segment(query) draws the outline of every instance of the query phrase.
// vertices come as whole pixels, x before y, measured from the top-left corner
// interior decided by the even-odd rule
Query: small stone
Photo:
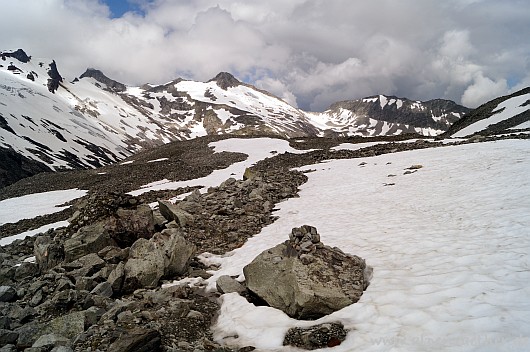
[[[5,286],[0,286],[0,302],[11,302],[15,300],[16,300],[16,291],[14,287],[11,286],[7,286],[3,285]]]
[[[237,281],[231,277],[227,275],[223,275],[219,277],[219,278],[216,282],[216,286],[218,291],[223,294],[226,293],[230,293],[235,292],[239,294],[240,294],[246,291],[246,288]]]
[[[92,294],[110,298],[113,294],[113,290],[111,285],[109,282],[105,281],[97,285],[90,293]]]
[[[52,333],[50,334],[46,334],[41,336],[33,343],[32,347],[35,348],[45,348],[49,349],[58,346],[64,346],[70,343],[69,339],[63,336]]]
[[[17,340],[19,335],[18,333],[10,330],[4,329],[0,329],[0,345],[14,344]]]

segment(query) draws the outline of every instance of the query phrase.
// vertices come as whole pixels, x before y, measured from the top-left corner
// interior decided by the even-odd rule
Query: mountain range
[[[307,112],[292,106],[271,94],[238,80],[229,73],[222,72],[208,82],[197,82],[178,78],[162,85],[145,84],[140,87],[130,87],[109,78],[97,69],[89,69],[71,82],[62,78],[55,60],[29,57],[22,49],[0,52],[0,158],[20,167],[22,176],[45,170],[92,168],[116,162],[137,152],[142,149],[178,140],[184,140],[207,135],[227,134],[246,135],[274,135],[284,137],[323,136],[376,136],[414,133],[425,136],[434,136],[444,131],[470,110],[451,101],[438,99],[422,102],[382,95],[335,103],[325,112]]]
[[[336,103],[322,113],[305,112],[224,72],[205,83],[178,79],[160,86],[128,87],[91,68],[70,83],[64,80],[55,61],[36,60],[19,50],[0,54],[0,182],[14,183],[0,188],[0,336],[5,350],[123,351],[286,351],[332,347],[334,351],[377,351],[406,345],[408,350],[423,350],[432,344],[460,350],[465,346],[529,350],[528,264],[530,212],[528,172],[530,163],[530,88],[497,98],[469,112],[444,110],[455,103],[440,100],[423,103],[381,95]],[[338,252],[359,256],[374,270],[363,271],[363,282],[346,284],[365,289],[360,300],[316,321],[293,319],[263,300],[257,302],[244,267],[260,255],[289,239],[295,245],[270,257],[274,266],[288,257],[298,258],[303,266],[312,265],[317,258],[329,258],[332,265],[340,262]],[[310,296],[330,291],[328,276],[317,266],[315,275],[304,275],[302,281],[318,279],[325,285],[306,291]],[[273,289],[280,292],[299,280],[275,280]],[[297,235],[301,225],[312,234],[309,243]],[[356,270],[348,270],[333,277],[350,277]],[[330,255],[320,250],[330,245],[336,250]]]
[[[423,136],[451,135],[450,126],[454,129],[493,114],[495,108],[502,100],[495,100],[477,109],[470,119],[461,119],[472,111],[449,100],[437,99],[422,102],[393,96],[377,95],[360,99],[337,102],[324,112],[308,112],[292,106],[270,93],[238,80],[229,73],[222,72],[207,82],[198,82],[178,78],[161,85],[145,84],[139,87],[131,87],[107,77],[99,70],[90,68],[77,78],[69,82],[61,76],[55,60],[29,57],[22,49],[0,52],[0,186],[4,186],[25,177],[44,171],[94,168],[114,163],[145,149],[175,141],[180,141],[208,135],[271,135],[285,138],[302,137],[347,137],[351,136],[374,137],[412,134]],[[515,122],[526,120],[523,113]]]

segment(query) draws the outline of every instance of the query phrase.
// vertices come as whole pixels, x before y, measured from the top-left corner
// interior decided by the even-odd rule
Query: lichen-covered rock
[[[342,323],[325,323],[305,328],[297,327],[289,329],[283,341],[283,345],[289,345],[310,350],[329,347],[334,347],[341,344],[345,340],[347,333]]]
[[[354,255],[346,254],[337,248],[333,248],[323,245],[319,240],[319,235],[314,227],[305,225],[300,228],[293,229],[289,240],[263,252],[243,269],[248,289],[271,306],[281,310],[290,316],[299,319],[316,319],[352,304],[358,301],[368,283],[371,270],[362,258]]]
[[[142,238],[138,240],[131,246],[128,260],[124,267],[124,279],[122,291],[126,292],[130,292],[138,288],[155,287],[162,277],[169,277],[181,274],[186,271],[190,260],[195,253],[196,247],[181,236],[179,230],[175,228],[171,228],[155,234],[150,240]]]

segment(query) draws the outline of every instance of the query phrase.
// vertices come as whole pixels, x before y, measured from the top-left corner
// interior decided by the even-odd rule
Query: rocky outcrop
[[[14,183],[20,179],[32,176],[42,172],[48,172],[52,170],[49,167],[42,163],[28,158],[18,153],[11,149],[0,147],[0,189]],[[7,130],[11,129],[0,114],[0,128]]]
[[[55,93],[55,92],[59,87],[60,83],[64,82],[62,77],[59,73],[54,59],[49,65],[48,75],[49,77],[47,85],[48,89],[51,93]]]
[[[127,87],[123,84],[107,77],[102,71],[95,69],[91,68],[87,68],[87,70],[79,77],[82,78],[89,77],[94,79],[103,84],[106,85],[106,90],[114,92],[124,92]]]
[[[238,80],[231,74],[227,72],[220,72],[220,73],[210,80],[207,82],[215,81],[220,88],[224,90],[226,90],[230,87],[235,87],[241,84],[242,83]]]
[[[5,61],[7,57],[9,57],[14,58],[23,63],[28,63],[31,59],[31,57],[26,54],[24,50],[20,49],[15,50],[17,51],[11,52],[1,52],[0,54],[0,58]]]
[[[293,228],[289,240],[263,252],[243,269],[247,288],[253,293],[273,307],[281,310],[290,316],[299,319],[316,319],[352,304],[358,301],[369,283],[372,269],[368,267],[363,259],[357,256],[343,253],[340,249],[323,245],[315,227],[305,225],[299,228]]]

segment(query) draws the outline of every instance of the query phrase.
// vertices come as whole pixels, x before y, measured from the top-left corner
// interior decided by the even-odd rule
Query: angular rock
[[[309,350],[330,347],[334,347],[341,344],[346,339],[347,332],[341,323],[326,323],[304,328],[297,327],[289,329],[283,341],[283,345],[289,345]]]
[[[68,339],[72,339],[76,336],[84,331],[86,315],[86,313],[82,311],[76,312],[57,317],[45,325],[40,332],[40,335],[49,334],[54,334],[62,336]]]
[[[108,246],[117,246],[116,242],[111,237],[109,231],[105,228],[106,222],[104,221],[100,221],[79,229],[71,238],[66,240],[64,245],[65,257],[65,262],[71,262],[88,254],[97,252]]]
[[[125,265],[122,261],[116,267],[110,274],[107,280],[111,286],[112,289],[114,293],[118,293],[121,292],[125,275],[125,271],[124,269]]]
[[[231,277],[227,275],[222,275],[217,279],[216,283],[216,287],[219,292],[223,294],[226,293],[230,293],[235,292],[239,294],[241,294],[246,291],[246,288],[240,283]]]
[[[50,334],[46,334],[41,336],[33,343],[32,347],[35,348],[44,348],[48,350],[58,346],[66,346],[70,343],[69,339],[63,336],[52,333]]]
[[[189,263],[196,251],[196,246],[185,239],[180,233],[179,229],[172,228],[161,231],[163,232],[154,236],[152,241],[158,242],[163,250],[165,261],[164,277],[170,277],[182,274],[187,271]]]
[[[165,267],[164,266],[165,258],[161,254],[159,249],[155,243],[146,239],[139,239],[131,246],[130,250],[129,259],[125,265],[124,270],[124,280],[122,290],[125,292],[131,292],[138,288],[152,288],[156,287],[161,277],[163,276]]]
[[[0,346],[3,346],[8,344],[12,344],[16,343],[17,340],[19,335],[17,332],[9,330],[4,329],[0,329]]]
[[[134,209],[127,209],[119,208],[116,212],[114,217],[107,219],[106,227],[109,231],[113,239],[117,242],[120,247],[127,247],[133,244],[137,239],[142,238],[150,239],[154,232],[154,228],[155,222],[152,210],[148,204],[143,204]]]
[[[111,297],[113,293],[112,287],[110,283],[106,281],[97,285],[90,293],[92,294],[101,296],[106,297]]]
[[[105,248],[98,252],[98,257],[99,256],[105,260],[105,262],[112,264],[117,264],[121,261],[123,261],[127,259],[129,252],[129,248],[125,248],[123,249],[118,247],[114,247],[108,246],[110,247],[105,247]]]
[[[4,286],[0,286],[0,302],[10,302],[16,300],[16,292],[15,288],[11,286],[3,285]]]
[[[143,239],[139,239],[131,246],[128,260],[124,267],[124,273],[123,292],[130,292],[138,288],[146,288],[155,287],[162,277],[169,277],[180,274],[186,271],[189,261],[196,251],[196,247],[192,244],[186,241],[180,234],[179,229],[172,228],[156,234],[149,240]]]
[[[364,260],[357,256],[346,254],[336,248],[331,248],[322,244],[313,242],[317,237],[316,229],[306,225],[300,228],[294,228],[289,240],[263,252],[243,269],[246,280],[247,288],[271,306],[281,310],[290,316],[299,319],[316,319],[352,304],[358,301],[367,285],[368,278],[364,273],[369,271]]]
[[[16,281],[20,281],[26,278],[31,277],[37,275],[39,271],[38,266],[36,263],[26,262],[22,262],[20,266],[17,267],[15,273],[14,278]]]
[[[159,206],[159,210],[162,215],[169,221],[174,221],[178,224],[183,227],[188,225],[194,222],[194,218],[191,214],[168,201],[160,200],[158,202]]]
[[[151,329],[136,328],[125,332],[114,342],[109,347],[108,351],[119,352],[157,352],[161,350],[161,337],[158,331]]]
[[[45,272],[61,263],[65,258],[65,251],[63,245],[54,241],[50,236],[39,236],[35,239],[34,246],[34,253],[38,267],[40,272]]]
[[[8,345],[2,345],[4,346],[0,347],[0,352],[17,352],[17,349],[15,345],[11,344],[6,344]]]
[[[72,271],[77,276],[90,276],[94,274],[100,270],[105,266],[105,261],[101,259],[98,255],[94,253],[90,253],[71,262],[62,265],[63,268],[68,271]]]

